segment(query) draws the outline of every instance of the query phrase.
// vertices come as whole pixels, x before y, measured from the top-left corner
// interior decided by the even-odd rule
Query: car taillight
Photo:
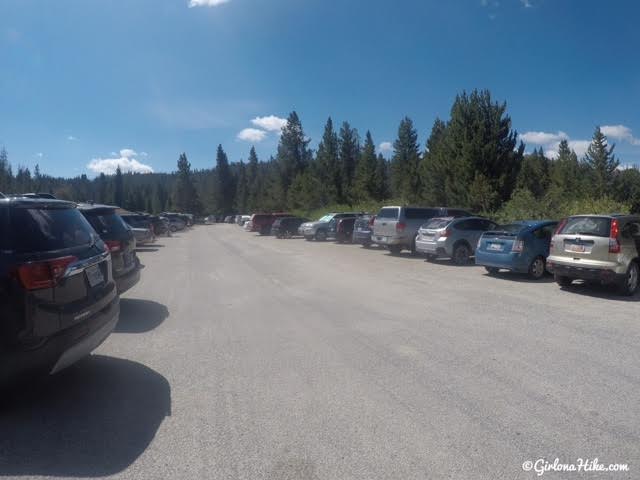
[[[406,225],[406,224],[402,222],[397,222],[396,225],[396,232],[400,233],[405,231]]]
[[[609,244],[609,253],[620,253],[621,249],[619,238],[620,231],[619,227],[619,223],[617,219],[612,219],[611,222]]]
[[[559,234],[567,223],[567,219],[565,218],[559,223],[554,232],[554,235]]]
[[[512,252],[515,252],[520,253],[523,251],[524,247],[524,241],[522,240],[515,240],[512,246]]]
[[[74,256],[68,256],[40,262],[31,262],[20,265],[17,269],[17,274],[20,281],[26,290],[34,290],[53,287],[64,275],[69,265],[78,259]]]
[[[104,242],[107,248],[110,252],[117,252],[121,250],[122,249],[122,245],[120,241],[109,240],[105,240]]]

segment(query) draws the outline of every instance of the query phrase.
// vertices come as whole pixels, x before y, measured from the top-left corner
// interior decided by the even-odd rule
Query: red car
[[[275,213],[256,213],[251,216],[251,232],[258,232],[262,235],[269,235],[273,222],[278,218],[294,216],[292,214],[284,212],[279,212]]]

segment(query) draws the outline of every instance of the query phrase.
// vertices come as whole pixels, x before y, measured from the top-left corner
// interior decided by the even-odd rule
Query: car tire
[[[315,240],[318,241],[326,241],[327,237],[327,234],[325,230],[318,230],[315,235]]]
[[[402,250],[402,246],[398,245],[389,245],[388,248],[392,256],[393,255],[398,255],[400,254]]]
[[[427,261],[432,262],[433,262],[437,259],[437,255],[433,254],[427,254],[426,257]]]
[[[544,259],[542,256],[538,256],[532,261],[529,267],[528,271],[528,275],[533,279],[538,280],[542,278],[545,274],[546,264]]]
[[[488,274],[492,276],[494,276],[498,274],[499,272],[499,268],[495,267],[491,267],[485,266],[485,269]]]
[[[569,277],[559,275],[555,274],[554,278],[557,284],[562,287],[567,287],[571,285],[573,280]]]
[[[471,254],[471,250],[466,243],[460,243],[454,247],[452,258],[453,262],[457,265],[465,265],[469,263],[470,258]]]
[[[636,261],[632,261],[630,264],[626,274],[623,281],[620,286],[620,294],[627,296],[632,296],[638,291],[640,275],[640,267]]]
[[[416,244],[415,237],[414,240],[412,242],[410,250],[412,256],[417,256]]]
[[[306,236],[304,237],[306,241],[310,241],[314,238],[311,236]]]
[[[170,227],[170,231],[174,233],[177,231],[177,227],[173,225]]]
[[[370,249],[372,245],[371,242],[365,242],[362,244],[363,248],[368,249]]]

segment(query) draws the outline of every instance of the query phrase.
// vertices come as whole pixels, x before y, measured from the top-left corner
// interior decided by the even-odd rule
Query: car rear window
[[[392,219],[397,220],[399,215],[399,208],[391,208],[385,207],[387,208],[382,208],[379,212],[377,216],[377,218],[382,219]]]
[[[10,214],[11,249],[19,253],[27,253],[60,250],[91,244],[94,240],[95,233],[92,227],[82,214],[76,208],[13,208]]]
[[[501,225],[496,228],[496,230],[511,233],[517,233],[524,229],[526,225],[522,224],[507,224],[505,225]]]
[[[432,229],[441,229],[446,227],[452,220],[452,218],[434,218],[425,224],[423,228]]]
[[[610,229],[611,219],[606,217],[570,217],[565,224],[559,233],[566,235],[585,235],[603,237],[608,237],[610,234]]]
[[[122,218],[114,212],[104,211],[103,212],[97,211],[87,211],[82,213],[87,219],[91,225],[101,236],[104,235],[121,234],[126,232],[129,228]]]

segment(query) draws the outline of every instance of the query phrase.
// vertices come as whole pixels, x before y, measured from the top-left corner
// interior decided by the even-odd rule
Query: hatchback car
[[[136,240],[132,230],[116,212],[117,207],[97,204],[79,204],[78,208],[104,242],[111,253],[112,263],[112,273],[119,293],[122,294],[139,282],[140,276],[140,263],[136,253]]]
[[[546,263],[549,253],[550,243],[553,232],[558,225],[558,221],[548,220],[529,220],[510,223],[486,232],[480,237],[476,250],[475,263],[484,267],[490,275],[496,275],[501,269],[527,274],[534,279],[541,279],[546,271]]]
[[[146,215],[134,214],[124,214],[120,216],[131,228],[135,237],[137,245],[140,246],[145,244],[152,243],[156,241],[153,225],[151,221]]]
[[[376,217],[373,215],[363,215],[355,219],[352,241],[354,243],[363,245],[363,247],[368,248],[370,247],[372,243],[371,239],[372,231],[372,227]]]
[[[418,253],[425,254],[430,261],[438,257],[446,257],[451,258],[453,262],[459,265],[466,264],[475,253],[476,246],[481,235],[488,230],[495,228],[497,224],[483,217],[439,217],[433,219],[422,226],[419,230],[415,240],[415,248]]]
[[[439,207],[388,206],[381,209],[377,215],[373,225],[372,242],[385,247],[393,254],[398,254],[404,249],[410,250],[412,253],[416,253],[415,238],[420,227],[429,220],[436,217],[450,217],[472,216],[469,212],[459,209]]]
[[[547,265],[559,285],[568,286],[576,279],[595,281],[601,284],[612,284],[618,286],[622,294],[632,295],[638,290],[640,270],[640,216],[612,214],[614,215],[581,215],[569,217],[561,222],[552,238]]]
[[[283,217],[281,218],[277,218],[274,222],[271,229],[271,234],[281,239],[284,238],[290,238],[298,234],[298,229],[300,225],[309,220],[301,217]]]
[[[27,378],[36,373],[55,373],[69,366],[91,352],[107,338],[116,325],[119,315],[119,298],[112,274],[111,255],[106,245],[73,203],[59,200],[14,197],[0,199],[0,320],[0,385],[5,386],[10,382]]]

